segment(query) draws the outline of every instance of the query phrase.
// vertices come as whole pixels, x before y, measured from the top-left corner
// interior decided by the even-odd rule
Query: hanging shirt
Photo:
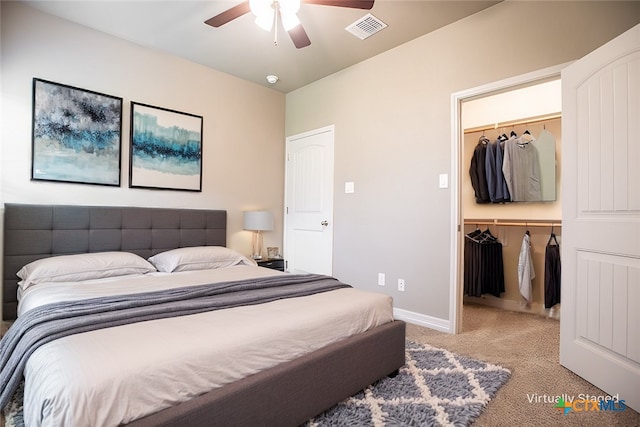
[[[532,281],[535,277],[535,273],[531,256],[530,235],[526,233],[523,238],[518,264],[518,279],[520,292],[522,296],[528,303],[532,303]]]
[[[540,178],[539,165],[537,155],[537,151],[533,144],[520,138],[511,138],[505,142],[504,150],[503,169],[504,177],[507,183],[512,201],[541,201]]]
[[[475,193],[476,203],[486,203],[490,202],[485,166],[486,158],[486,143],[488,140],[484,141],[481,139],[474,149],[474,152],[471,160],[470,171],[471,182]]]
[[[541,201],[556,201],[556,145],[555,138],[552,133],[544,129],[533,143],[537,151],[540,175]]]
[[[509,193],[509,188],[504,178],[504,173],[502,172],[502,168],[504,156],[504,146],[505,140],[498,138],[496,142],[496,202],[502,203],[503,202],[511,202],[511,196]]]
[[[485,163],[485,169],[488,188],[488,192],[490,201],[494,203],[497,202],[497,197],[496,195],[498,183],[497,174],[496,164],[497,146],[496,141],[487,143]]]
[[[507,202],[511,201],[511,197],[509,191],[503,172],[504,145],[505,141],[500,139],[496,140],[496,177],[497,181],[496,188],[496,202]]]

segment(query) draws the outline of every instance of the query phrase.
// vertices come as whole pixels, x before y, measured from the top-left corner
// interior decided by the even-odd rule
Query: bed
[[[53,398],[40,390],[43,378],[59,376],[75,378],[77,366],[99,373],[100,380],[89,376],[89,382],[104,383],[114,396],[110,404],[103,403],[79,416],[99,416],[87,424],[164,425],[298,425],[381,378],[394,373],[404,364],[405,323],[393,319],[390,297],[361,291],[328,277],[292,275],[260,267],[238,253],[227,265],[175,269],[175,251],[193,262],[192,254],[231,253],[226,247],[226,211],[215,210],[6,204],[4,213],[3,320],[27,319],[52,297],[65,309],[77,299],[104,297],[93,293],[106,292],[106,299],[139,293],[156,302],[178,292],[199,293],[213,282],[216,289],[256,286],[272,289],[264,302],[236,303],[218,310],[189,311],[183,316],[163,315],[138,322],[100,328],[62,337],[35,350],[25,367],[25,399],[33,399],[42,413],[42,402]],[[81,262],[103,262],[105,254],[117,260],[130,254],[144,264],[150,258],[155,271],[127,271],[113,277],[70,277],[53,286],[46,280],[25,290],[17,273],[25,277],[25,266],[37,265],[43,259],[56,262],[80,255]],[[155,365],[167,365],[163,374],[147,374],[166,382],[148,384],[146,376],[125,383],[110,376],[126,366],[128,374]],[[128,407],[137,405],[137,399],[150,405],[130,412]],[[59,408],[72,405],[76,397],[70,394]],[[95,299],[86,309],[94,310],[104,302]],[[64,390],[56,389],[55,380],[50,393],[61,396]],[[286,290],[294,293],[290,299],[276,294]],[[327,289],[310,292],[306,286],[321,286]],[[87,338],[93,350],[83,354]],[[196,376],[195,384],[187,383],[187,376]],[[151,353],[143,355],[138,347],[146,347]],[[356,319],[347,323],[342,316]]]

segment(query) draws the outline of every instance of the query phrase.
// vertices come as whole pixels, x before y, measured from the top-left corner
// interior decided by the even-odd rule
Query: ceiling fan
[[[292,40],[296,48],[300,49],[311,44],[310,40],[297,16],[301,1],[308,4],[332,6],[367,10],[373,8],[374,0],[247,0],[209,19],[205,23],[214,27],[219,27],[239,17],[251,12],[256,16],[255,22],[260,27],[268,31],[275,25],[275,35],[274,44],[277,44],[277,35],[278,21],[280,21]]]

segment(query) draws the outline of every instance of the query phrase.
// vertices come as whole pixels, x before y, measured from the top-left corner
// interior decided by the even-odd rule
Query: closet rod
[[[520,222],[505,220],[500,220],[494,219],[493,221],[481,220],[477,221],[469,220],[464,220],[464,225],[484,225],[507,226],[537,227],[562,227],[561,220],[549,222],[538,222],[534,221],[530,222]]]
[[[528,119],[509,121],[507,122],[497,123],[491,126],[487,125],[478,127],[470,128],[464,130],[464,134],[472,133],[481,131],[492,130],[519,125],[527,125],[542,122],[559,118],[561,118],[561,113],[555,113],[553,114],[533,117]]]

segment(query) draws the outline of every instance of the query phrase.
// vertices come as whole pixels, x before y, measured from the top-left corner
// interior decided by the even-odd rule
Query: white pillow
[[[55,256],[34,261],[22,267],[17,276],[21,278],[20,287],[24,290],[32,285],[47,282],[62,282],[86,280],[118,276],[130,274],[143,274],[156,271],[153,265],[138,255],[127,252],[95,252],[70,255]]]
[[[249,265],[256,265],[255,261],[248,258],[231,249],[220,246],[200,246],[196,247],[185,247],[167,251],[156,254],[148,259],[156,268],[159,272],[173,272],[222,268],[240,264]]]

